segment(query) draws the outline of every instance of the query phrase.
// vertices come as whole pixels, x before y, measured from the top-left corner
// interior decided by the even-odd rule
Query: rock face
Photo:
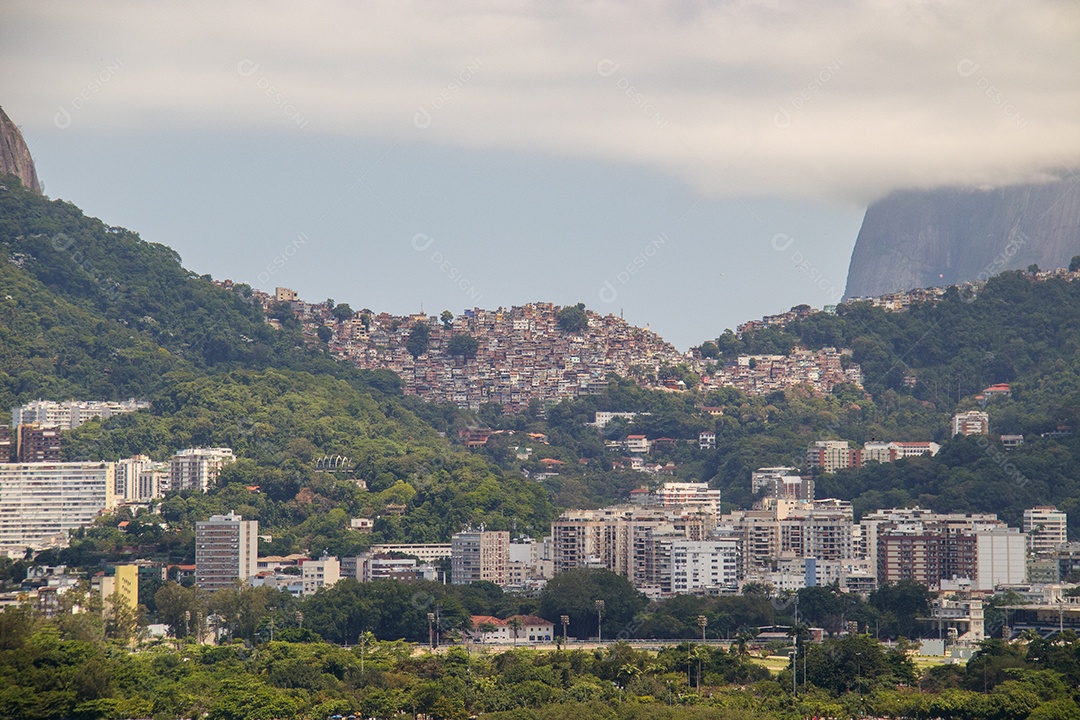
[[[1045,270],[1069,265],[1071,257],[1080,254],[1080,176],[1044,184],[1003,187],[991,190],[949,189],[897,192],[871,205],[867,210],[850,260],[845,298],[873,296],[920,287],[946,286],[967,281],[983,280],[1006,269],[1023,269],[1035,263]]]
[[[0,173],[8,173],[18,177],[25,187],[39,194],[43,192],[38,178],[32,157],[19,129],[0,107]]]

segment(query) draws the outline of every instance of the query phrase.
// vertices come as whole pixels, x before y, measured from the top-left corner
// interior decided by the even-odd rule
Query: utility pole
[[[700,626],[702,635],[702,643],[706,643],[706,635],[707,617],[704,615],[699,615],[697,618],[698,625]]]
[[[562,625],[563,643],[564,649],[567,642],[567,629],[569,622],[569,615],[560,615],[560,621]]]
[[[597,599],[594,603],[597,611],[598,621],[598,645],[602,645],[602,615],[605,605],[605,600],[601,599]]]

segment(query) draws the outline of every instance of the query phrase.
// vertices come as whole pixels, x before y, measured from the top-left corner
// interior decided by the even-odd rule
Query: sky
[[[267,289],[289,286],[303,297],[396,313],[506,307],[533,301],[577,303],[655,330],[684,350],[744,321],[804,303],[820,308],[841,298],[850,256],[866,205],[894,190],[955,185],[989,187],[1051,178],[1058,169],[1080,165],[1080,3],[1071,0],[738,2],[322,2],[7,2],[0,9],[0,104],[25,135],[47,194],[178,251],[189,269]]]

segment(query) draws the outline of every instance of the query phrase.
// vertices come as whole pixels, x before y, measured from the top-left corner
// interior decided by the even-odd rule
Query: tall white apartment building
[[[38,424],[58,427],[63,430],[73,429],[92,419],[108,419],[114,415],[132,412],[151,407],[149,402],[131,399],[123,402],[107,401],[66,401],[62,402],[38,400],[12,410],[12,427],[17,427],[21,424]]]
[[[672,541],[671,554],[671,593],[682,594],[721,589],[735,590],[738,586],[739,562],[739,543],[733,539],[699,541],[681,540]]]
[[[21,556],[27,547],[37,549],[67,545],[69,531],[91,524],[101,511],[115,507],[115,471],[113,462],[72,463],[14,463],[0,464],[0,553]]]
[[[1039,553],[1050,552],[1067,543],[1067,514],[1053,506],[1038,506],[1024,510],[1023,518],[1023,532],[1028,536],[1028,549],[1033,553]]]
[[[245,521],[240,515],[231,512],[225,515],[214,515],[207,521],[196,522],[196,584],[201,588],[212,591],[230,587],[238,580],[247,581],[257,573],[258,522],[254,520]]]
[[[115,464],[115,492],[118,502],[131,502],[141,499],[139,493],[139,480],[141,473],[153,467],[153,462],[148,456],[139,455],[119,460]]]
[[[850,447],[847,441],[822,440],[813,442],[807,449],[806,455],[807,465],[811,468],[820,468],[823,473],[833,473],[840,469],[861,466],[861,451]]]
[[[214,486],[218,474],[223,466],[235,460],[232,448],[193,448],[178,451],[170,460],[169,479],[170,490],[195,490],[206,492]]]

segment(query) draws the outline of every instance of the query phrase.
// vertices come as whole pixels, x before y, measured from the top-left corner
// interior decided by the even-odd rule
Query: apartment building
[[[952,435],[986,435],[990,434],[989,416],[986,412],[971,410],[969,411],[959,412],[954,415],[952,421]]]
[[[0,464],[0,553],[21,556],[27,547],[38,549],[67,546],[69,531],[91,524],[101,512],[115,507],[115,472],[113,463],[58,463],[14,463]]]
[[[503,587],[508,581],[510,533],[505,531],[474,530],[470,528],[456,534],[451,537],[451,579],[454,584],[468,584],[479,581],[489,581]]]
[[[819,469],[824,473],[833,473],[842,468],[861,467],[861,454],[859,450],[851,447],[847,441],[822,440],[813,442],[807,449],[806,454],[807,466],[813,469]]]
[[[17,462],[22,463],[58,463],[62,461],[61,450],[61,430],[56,425],[22,424],[17,427]]]
[[[0,463],[7,463],[12,461],[12,442],[11,427],[6,425],[0,425]]]
[[[1067,544],[1067,514],[1053,506],[1038,506],[1024,510],[1023,518],[1023,532],[1027,535],[1029,551],[1034,554],[1049,553],[1054,551]]]
[[[664,482],[651,494],[653,503],[661,507],[677,507],[698,508],[719,517],[721,508],[721,489],[710,489],[708,482]]]
[[[320,588],[333,586],[341,579],[341,565],[338,559],[325,554],[316,560],[305,560],[301,566],[302,594],[306,596],[315,594]]]
[[[236,460],[231,448],[193,448],[178,451],[170,460],[169,473],[169,485],[171,490],[197,490],[205,493],[214,486],[221,467]]]
[[[37,424],[56,427],[62,430],[72,430],[93,419],[108,419],[115,415],[132,412],[151,407],[149,402],[131,399],[123,402],[107,401],[69,401],[61,402],[38,400],[12,410],[12,426],[16,427],[22,424]]]
[[[258,522],[254,520],[243,520],[242,516],[230,512],[225,515],[213,515],[206,521],[196,522],[196,585],[211,592],[224,588],[230,587],[238,581],[246,582],[257,573]]]

